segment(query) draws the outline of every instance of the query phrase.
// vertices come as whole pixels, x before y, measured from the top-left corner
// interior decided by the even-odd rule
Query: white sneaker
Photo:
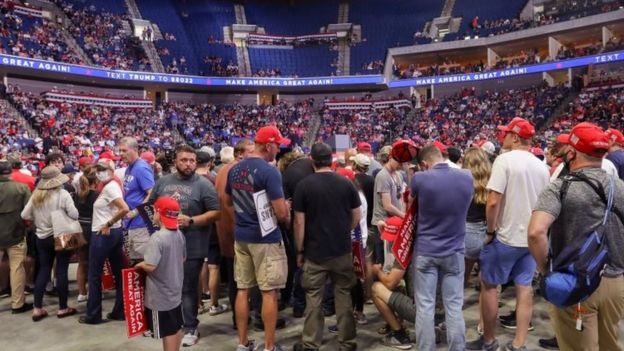
[[[84,295],[78,294],[77,301],[78,303],[85,302],[88,300],[88,295]]]
[[[209,315],[213,316],[216,315],[220,314],[229,310],[229,306],[226,304],[221,304],[217,306],[210,306],[209,311]]]
[[[186,347],[195,345],[198,341],[199,337],[199,333],[196,328],[195,330],[188,331],[183,337],[182,342],[182,346]]]
[[[149,330],[146,331],[142,334],[144,338],[145,337],[149,337],[149,338],[153,337],[153,333]]]
[[[239,344],[237,347],[236,351],[255,351],[255,340],[251,339],[248,340],[248,345],[243,345]]]

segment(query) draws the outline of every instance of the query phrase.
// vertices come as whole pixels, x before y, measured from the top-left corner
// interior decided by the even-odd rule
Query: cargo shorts
[[[266,244],[264,243],[249,243],[236,241],[234,245],[235,254],[234,263],[234,270],[235,280],[239,289],[247,289],[258,286],[261,291],[267,291],[285,288],[288,271],[287,258],[283,242]]]

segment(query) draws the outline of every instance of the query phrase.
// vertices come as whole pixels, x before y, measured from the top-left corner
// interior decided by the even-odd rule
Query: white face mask
[[[99,181],[104,182],[108,181],[110,178],[109,172],[107,171],[101,171],[96,173],[96,176]]]

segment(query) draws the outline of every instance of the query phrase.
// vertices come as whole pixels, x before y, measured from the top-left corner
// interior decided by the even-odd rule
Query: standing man
[[[605,157],[609,160],[614,164],[617,170],[620,179],[624,179],[624,149],[622,148],[624,145],[624,135],[618,130],[610,128],[606,132],[607,136],[609,140],[609,146],[608,155]]]
[[[136,207],[147,201],[155,184],[152,167],[140,157],[137,140],[132,137],[123,137],[119,143],[119,150],[122,159],[127,165],[123,180],[124,196],[124,200],[131,211],[127,217],[125,224],[128,234],[128,243],[129,259],[136,261],[142,261],[149,238],[149,233],[142,217],[137,214]]]
[[[492,172],[487,187],[489,191],[486,207],[486,219],[487,225],[486,238],[480,257],[482,286],[481,291],[481,299],[482,317],[484,321],[484,335],[472,342],[466,344],[466,350],[498,350],[498,342],[495,335],[498,310],[497,286],[513,280],[516,291],[516,315],[517,325],[515,338],[504,346],[503,350],[526,350],[525,343],[532,314],[533,304],[532,282],[536,264],[528,249],[527,229],[530,216],[539,194],[549,184],[549,173],[545,164],[529,152],[535,130],[532,124],[524,119],[516,117],[506,126],[497,127],[504,133],[502,149],[512,150],[497,157],[492,167]]]
[[[216,228],[219,244],[220,253],[225,259],[224,265],[227,271],[228,283],[228,294],[230,306],[235,306],[237,290],[234,273],[234,239],[235,217],[234,209],[232,204],[226,202],[226,185],[229,172],[233,166],[253,152],[254,148],[254,143],[247,139],[242,139],[235,145],[234,152],[234,159],[223,165],[216,176],[215,185],[220,205],[221,215],[216,224]],[[233,325],[236,329],[236,318],[234,308],[232,308],[233,314],[232,313]]]
[[[254,151],[247,158],[240,161],[230,170],[226,187],[225,201],[234,205],[235,211],[235,274],[238,290],[235,307],[237,325],[239,340],[238,351],[254,350],[254,342],[248,338],[249,298],[249,290],[258,285],[262,295],[262,317],[265,333],[265,350],[283,350],[275,341],[275,332],[277,320],[279,290],[285,287],[287,272],[287,258],[278,221],[287,226],[290,225],[290,210],[283,193],[281,176],[277,168],[268,163],[274,161],[281,145],[290,145],[290,140],[283,137],[275,126],[264,126],[256,133]]]
[[[446,313],[447,344],[449,350],[461,351],[465,349],[465,325],[462,311],[463,301],[465,219],[474,194],[473,179],[468,171],[452,168],[445,160],[442,154],[436,146],[430,144],[419,152],[420,166],[426,171],[416,173],[413,177],[411,187],[411,197],[418,202],[418,219],[416,241],[414,246],[415,272],[414,286],[416,306],[416,317],[415,324],[417,349],[423,351],[436,349],[434,322],[436,291],[439,280],[442,290],[442,298]]]
[[[390,271],[393,261],[391,249],[391,242],[381,240],[378,228],[378,224],[387,218],[393,216],[404,217],[405,213],[404,204],[402,197],[404,186],[403,178],[399,172],[403,164],[391,156],[392,146],[386,146],[379,152],[388,155],[388,159],[382,168],[375,177],[373,200],[373,207],[372,222],[369,233],[369,243],[367,243],[367,251],[372,250],[373,263],[380,263],[384,264],[383,270]]]
[[[600,284],[595,292],[579,306],[582,312],[582,331],[577,330],[577,305],[563,309],[551,305],[550,314],[560,350],[621,350],[618,340],[619,322],[624,316],[624,257],[621,253],[624,248],[624,224],[621,217],[624,210],[624,183],[613,176],[614,195],[612,211],[604,231],[610,259],[603,273]],[[544,274],[547,270],[549,245],[548,240],[549,235],[553,258],[557,257],[565,247],[585,239],[587,233],[602,223],[606,204],[589,184],[583,181],[569,181],[565,197],[560,194],[564,183],[562,179],[556,179],[541,193],[531,218],[528,230],[530,251],[537,262],[537,269]],[[569,135],[561,135],[564,142],[570,146],[563,155],[564,161],[569,164],[570,172],[584,176],[593,183],[602,187],[606,195],[611,176],[601,169],[602,158],[609,148],[608,139],[599,127],[590,123],[581,123],[574,127]]]
[[[179,228],[185,236],[187,253],[184,265],[184,274],[182,296],[182,305],[185,334],[182,340],[183,346],[191,346],[196,344],[199,338],[197,312],[198,314],[198,286],[201,269],[207,252],[209,248],[209,238],[213,233],[213,224],[220,216],[219,203],[214,186],[205,178],[195,173],[197,165],[196,152],[193,148],[187,145],[180,145],[176,149],[175,165],[177,172],[160,178],[150,195],[150,200],[155,200],[162,196],[171,196],[180,203],[180,213],[178,217]]]
[[[25,302],[25,296],[24,292],[26,281],[26,275],[24,267],[24,262],[26,254],[26,242],[25,237],[26,231],[26,227],[21,217],[21,213],[28,202],[30,197],[30,191],[26,185],[11,180],[12,164],[2,159],[0,162],[0,224],[0,262],[5,251],[8,255],[9,259],[10,273],[11,297],[11,308],[13,314],[22,313],[32,309],[33,305]]]
[[[375,160],[373,152],[372,147],[369,142],[361,142],[357,144],[356,151],[369,157],[370,159],[370,164],[368,168],[367,174],[373,176],[375,172],[379,170],[383,167],[381,163]]]
[[[306,304],[302,343],[295,346],[296,351],[320,350],[324,325],[324,315],[321,307],[324,287],[329,277],[334,285],[335,306],[338,324],[338,339],[341,351],[349,351],[356,350],[356,333],[351,294],[351,290],[356,282],[352,258],[351,231],[358,225],[362,216],[360,196],[352,183],[331,170],[332,158],[332,148],[324,143],[318,143],[312,146],[311,152],[315,173],[302,180],[296,189],[293,206],[295,212],[294,223],[295,242],[297,253],[297,264],[303,271],[301,283],[306,292]]]

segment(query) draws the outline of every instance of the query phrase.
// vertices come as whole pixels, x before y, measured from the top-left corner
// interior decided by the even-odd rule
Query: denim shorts
[[[482,247],[480,256],[481,274],[482,280],[486,283],[492,285],[498,285],[505,284],[513,280],[516,285],[527,286],[531,286],[536,267],[536,263],[529,251],[527,247],[512,247],[500,242],[495,238],[492,242]]]
[[[465,257],[468,259],[472,259],[476,260],[479,259],[482,246],[485,239],[486,227],[485,222],[466,222],[465,249]]]

